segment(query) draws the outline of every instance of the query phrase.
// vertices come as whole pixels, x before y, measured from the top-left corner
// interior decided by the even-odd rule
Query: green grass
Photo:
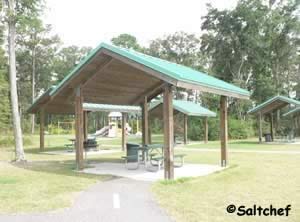
[[[300,155],[245,153],[229,153],[230,167],[224,171],[207,176],[192,179],[188,178],[170,182],[158,182],[153,185],[153,192],[160,205],[164,208],[178,221],[211,221],[215,222],[222,221],[230,222],[235,221],[262,221],[266,222],[287,221],[298,222],[300,217],[300,170],[299,166],[300,160]],[[9,162],[13,157],[13,147],[0,147],[0,213],[42,212],[70,206],[79,192],[86,189],[94,183],[111,178],[110,176],[100,176],[86,175],[74,172],[74,156],[40,154],[38,148],[39,136],[25,136],[33,141],[25,148],[26,156],[28,163],[24,165],[14,165]],[[292,204],[292,214],[289,218],[275,217],[249,217],[239,217],[225,213],[226,206],[232,203],[238,205],[242,204],[249,206],[256,204],[264,206],[272,204],[277,207],[284,207],[288,204]],[[207,144],[191,144],[182,149],[174,152],[187,154],[186,162],[191,163],[219,164],[220,156],[219,152],[200,152],[196,150],[203,148],[219,149],[219,141],[214,141]],[[261,150],[300,150],[298,145],[277,145],[259,144],[254,140],[244,140],[242,141],[231,141],[228,149]],[[68,139],[73,138],[73,135],[46,135],[46,151],[51,151],[64,149],[64,144],[69,143]],[[105,161],[116,162],[121,162],[120,157],[124,154],[118,153],[96,156],[89,155],[89,162],[101,162]],[[120,149],[121,138],[99,139],[100,144],[106,148]],[[162,143],[162,136],[156,135],[152,140],[157,143]],[[128,141],[140,143],[140,138],[130,137]]]
[[[56,161],[37,162],[29,163],[22,165],[16,165],[5,163],[0,163],[0,212],[3,213],[30,212],[36,212],[52,210],[70,206],[77,193],[100,180],[108,179],[108,176],[100,176],[84,175],[73,171],[74,167],[73,162],[68,161],[64,162]]]
[[[300,146],[299,144],[295,145],[291,144],[283,144],[265,143],[259,144],[256,138],[255,139],[241,140],[235,140],[229,141],[228,145],[229,149],[248,150],[259,150],[274,151],[279,150],[300,151]],[[201,149],[205,148],[210,149],[220,149],[220,141],[210,141],[206,144],[202,143],[192,142],[185,147],[190,148],[197,148]]]
[[[78,193],[99,181],[107,180],[113,177],[109,176],[88,175],[75,172],[75,165],[74,156],[39,154],[38,143],[38,136],[31,136],[32,141],[32,145],[25,147],[26,158],[28,162],[24,164],[14,164],[10,162],[14,158],[13,151],[13,147],[0,147],[0,213],[41,212],[67,207],[69,207]],[[52,144],[45,150],[61,150],[66,141],[70,136],[48,136],[49,143]]]
[[[230,163],[230,167],[224,171],[207,176],[194,179],[183,179],[170,183],[162,182],[156,183],[153,187],[153,191],[158,201],[162,207],[178,221],[184,222],[188,221],[215,222],[247,221],[252,222],[261,221],[268,222],[285,221],[298,222],[300,217],[300,170],[299,166],[300,160],[300,155],[257,154],[255,153],[231,153],[229,157]],[[293,205],[291,214],[288,218],[282,217],[239,217],[235,215],[230,215],[226,213],[226,208],[229,204],[242,205],[250,207],[255,204],[267,207],[271,204],[276,207],[284,207],[289,204]],[[187,162],[198,163],[208,163],[215,164],[219,162],[219,154],[193,151],[185,151],[188,155]]]

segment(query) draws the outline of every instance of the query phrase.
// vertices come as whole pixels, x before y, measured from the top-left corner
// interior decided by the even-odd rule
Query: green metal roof
[[[205,108],[199,104],[190,101],[180,100],[173,100],[173,108],[176,110],[189,116],[196,116],[215,117],[216,115],[216,113],[209,110],[210,109]],[[155,102],[150,105],[149,110],[150,111],[156,108],[157,106],[162,105],[162,100]]]
[[[284,117],[292,114],[299,113],[300,113],[300,107],[297,107],[289,111],[282,115],[284,116]]]
[[[232,94],[243,97],[244,98],[248,98],[250,94],[247,90],[245,90],[209,75],[202,72],[197,71],[187,67],[180,65],[147,55],[131,50],[118,47],[106,43],[102,43],[94,49],[72,70],[58,85],[50,94],[51,96],[55,95],[64,84],[70,79],[74,76],[78,74],[82,67],[90,61],[101,49],[105,49],[127,58],[143,65],[163,74],[171,79],[179,81],[183,83],[192,84],[196,85],[200,87],[204,87],[221,91],[225,93]],[[177,86],[182,87],[181,84]]]
[[[113,112],[121,112],[132,113],[136,113],[141,112],[141,108],[138,106],[129,106],[119,105],[101,104],[87,103],[83,103],[83,109],[89,111],[96,111]]]
[[[249,110],[247,113],[250,114],[257,112],[263,109],[274,102],[279,101],[298,106],[299,105],[300,107],[300,101],[295,100],[287,97],[278,95],[278,96],[273,97],[257,106]]]

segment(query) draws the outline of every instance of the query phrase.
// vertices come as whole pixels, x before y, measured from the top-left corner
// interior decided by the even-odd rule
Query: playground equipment
[[[120,117],[122,117],[122,114],[118,112],[112,112],[108,115],[109,119],[109,125],[104,127],[97,131],[92,135],[95,137],[107,137],[105,136],[112,138],[117,137],[119,129],[119,125]],[[127,123],[125,125],[126,135],[129,135],[132,131],[132,127]]]
[[[93,133],[93,136],[98,137],[103,137],[108,135],[109,127],[110,126],[106,126],[102,128],[101,129],[96,131],[94,135]]]

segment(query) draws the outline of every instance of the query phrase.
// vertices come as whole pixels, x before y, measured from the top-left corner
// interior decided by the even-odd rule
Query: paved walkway
[[[104,182],[100,182],[80,194],[71,208],[49,213],[30,214],[10,215],[0,215],[0,221],[7,222],[123,222],[127,221],[134,222],[168,222],[172,221],[160,207],[154,201],[150,191],[150,183],[123,178],[119,178]]]

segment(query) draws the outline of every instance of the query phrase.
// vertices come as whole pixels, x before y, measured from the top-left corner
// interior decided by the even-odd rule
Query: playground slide
[[[93,136],[97,137],[106,136],[108,135],[109,127],[110,126],[106,126],[97,131],[95,133]]]

